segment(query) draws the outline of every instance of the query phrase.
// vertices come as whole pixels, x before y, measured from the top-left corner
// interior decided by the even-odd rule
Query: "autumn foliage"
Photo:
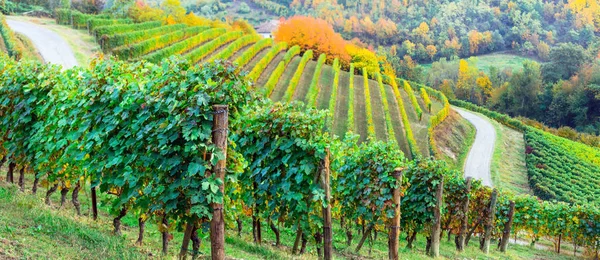
[[[331,25],[324,20],[312,17],[298,16],[294,16],[282,22],[278,29],[274,34],[275,40],[282,42],[287,42],[290,46],[295,45],[299,45],[303,51],[311,49],[315,52],[315,56],[322,54],[326,54],[329,62],[332,62],[335,58],[339,58],[340,62],[345,65],[350,64],[351,58],[346,49],[347,44],[340,34],[336,33]]]

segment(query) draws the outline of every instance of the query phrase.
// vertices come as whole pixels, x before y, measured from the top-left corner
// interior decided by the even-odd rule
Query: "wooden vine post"
[[[327,206],[323,208],[323,234],[324,256],[324,260],[331,260],[333,252],[332,245],[332,230],[331,207],[331,202],[330,179],[330,149],[326,147],[326,155],[323,160],[321,172],[321,185],[325,192],[325,197]]]
[[[397,187],[393,189],[393,200],[395,207],[394,211],[395,213],[393,218],[390,224],[390,229],[388,241],[389,259],[392,260],[398,260],[399,258],[398,254],[399,246],[400,225],[401,213],[400,209],[401,197],[401,189],[403,170],[405,169],[398,168],[393,171],[393,177],[396,178],[397,183]]]
[[[466,234],[468,230],[468,221],[469,215],[468,217],[470,199],[469,196],[471,189],[472,178],[467,176],[466,180],[465,199],[462,206],[462,217],[460,229],[459,234],[455,239],[456,248],[460,253],[465,249]]]
[[[91,190],[92,209],[93,220],[97,220],[98,216],[97,200],[96,187],[92,187]]]
[[[224,183],[224,180],[226,168],[226,161],[228,126],[228,105],[214,105],[213,108],[214,113],[213,120],[213,128],[212,139],[213,143],[223,154],[223,159],[218,161],[213,168],[213,174]],[[223,204],[213,203],[213,216],[211,220],[210,227],[211,251],[212,260],[221,260],[225,259],[224,245],[225,243],[225,229],[223,209]],[[219,188],[222,194],[224,194],[224,185],[222,183]],[[210,172],[206,174],[211,174]]]
[[[498,195],[498,192],[495,188],[492,193],[489,207],[488,211],[489,215],[486,219],[486,221],[484,229],[484,238],[483,245],[481,249],[485,254],[489,254],[491,235],[493,227],[496,208],[496,204]]]
[[[431,245],[429,253],[430,257],[439,257],[439,251],[441,236],[441,211],[443,200],[443,194],[444,178],[442,177],[438,186],[436,190],[436,199],[434,213],[434,220],[431,231]]]
[[[508,216],[508,220],[505,224],[504,228],[501,242],[500,247],[500,251],[502,252],[506,252],[508,244],[510,237],[510,233],[512,228],[514,212],[515,208],[515,203],[514,201],[510,201]]]

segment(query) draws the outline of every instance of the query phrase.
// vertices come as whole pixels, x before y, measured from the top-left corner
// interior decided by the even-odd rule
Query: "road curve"
[[[492,124],[481,116],[463,109],[453,107],[460,115],[476,127],[476,135],[475,140],[470,150],[464,167],[465,177],[472,177],[481,180],[483,185],[491,187],[493,186],[491,178],[491,161],[493,156],[496,137],[496,131]]]
[[[73,52],[67,42],[57,34],[48,29],[42,27],[33,23],[11,20],[8,17],[7,22],[10,28],[14,31],[22,34],[29,38],[46,62],[49,63],[61,65],[67,69],[78,65],[77,61]]]

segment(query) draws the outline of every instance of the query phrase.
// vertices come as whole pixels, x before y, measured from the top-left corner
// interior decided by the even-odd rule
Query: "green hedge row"
[[[341,68],[338,57],[337,59],[336,57],[335,59],[332,66],[334,70],[334,76],[332,86],[332,92],[330,97],[328,110],[327,127],[330,132],[334,131],[333,130],[333,126],[336,106],[337,98],[339,83],[339,77]]]
[[[198,48],[193,50],[184,57],[193,64],[199,63],[207,56],[211,54],[216,50],[222,46],[243,36],[244,33],[240,31],[232,31],[224,34],[220,33],[222,35],[217,38],[203,45]]]
[[[422,111],[412,88],[408,82],[409,81],[403,80],[403,87],[405,91],[408,95],[412,105],[418,117],[419,121],[422,119]]]
[[[269,38],[266,38],[259,41],[252,46],[244,52],[241,56],[237,58],[234,62],[236,64],[241,68],[242,68],[248,63],[260,52],[264,49],[265,49],[273,45],[273,40]]]
[[[372,108],[370,91],[369,84],[369,76],[366,67],[363,67],[364,85],[365,107],[366,116],[367,122],[368,137],[373,139],[374,141],[376,138],[376,134],[373,117],[372,112]]]
[[[123,24],[111,25],[99,26],[94,29],[92,34],[96,37],[96,39],[100,41],[102,36],[108,36],[118,34],[131,32],[150,29],[156,28],[161,26],[163,22],[157,21],[152,21],[148,22],[132,24]]]
[[[185,24],[176,24],[174,25],[168,25],[146,30],[142,30],[133,32],[123,33],[112,35],[108,35],[102,39],[101,44],[102,49],[107,52],[113,49],[121,46],[135,44],[146,40],[152,38],[164,35],[171,33],[175,31],[181,30],[187,27]]]
[[[401,117],[409,149],[411,154],[411,158],[417,157],[420,153],[418,149],[417,143],[414,137],[406,111],[403,99],[402,97],[396,80],[389,81],[391,82],[395,97],[398,103],[398,107]]]
[[[184,29],[160,36],[161,37],[150,38],[144,41],[131,45],[124,46],[117,48],[113,49],[112,54],[122,59],[126,60],[135,59],[156,50],[162,49],[175,43],[193,36],[207,29],[207,27],[189,27]]]
[[[227,60],[231,57],[238,51],[244,47],[255,43],[261,39],[263,38],[259,35],[251,34],[250,35],[246,35],[236,40],[231,43],[224,49],[210,58],[209,61],[210,62],[217,60]]]
[[[356,126],[354,118],[354,77],[354,73],[355,69],[354,68],[354,64],[350,64],[349,73],[349,77],[348,98],[348,112],[347,131],[351,132],[356,133]]]
[[[281,76],[284,72],[287,66],[293,58],[299,54],[301,50],[299,46],[295,45],[288,50],[283,59],[272,73],[264,87],[264,95],[269,98],[278,83]]]
[[[387,130],[388,140],[393,139],[396,144],[400,147],[400,145],[395,137],[394,129],[392,120],[389,108],[389,102],[388,104],[387,94],[385,90],[385,85],[384,85],[381,73],[377,73],[376,76],[378,82],[379,88],[379,90],[381,94],[384,112],[385,114],[385,118],[386,126]]]
[[[421,96],[424,102],[426,107],[427,107],[428,113],[431,113],[432,105],[432,103],[429,97],[429,96],[424,88],[420,88],[420,90]]]
[[[71,25],[71,9],[61,8],[55,10],[56,23],[60,25]]]
[[[76,29],[87,29],[88,27],[88,20],[92,18],[94,16],[87,14],[81,13],[77,11],[72,11],[71,14],[71,26]]]
[[[213,39],[226,32],[226,29],[222,28],[213,28],[204,31],[194,36],[188,38],[184,40],[171,45],[167,47],[156,51],[142,57],[139,59],[145,59],[151,62],[157,63],[158,62],[173,55],[180,54],[184,53],[195,48],[201,44]]]
[[[313,50],[309,50],[304,53],[304,54],[290,82],[282,100],[286,102],[291,102],[296,89],[298,85],[305,68],[307,63],[313,58]]]
[[[320,86],[318,85],[320,78],[322,70],[322,67],[326,60],[326,55],[323,53],[319,56],[315,70],[309,89],[308,94],[307,92],[306,102],[309,106],[316,107],[317,105],[317,100],[320,89]]]
[[[17,42],[16,36],[10,28],[6,22],[4,15],[0,14],[0,34],[6,48],[7,54],[11,57],[16,60],[22,59],[23,51]]]
[[[134,20],[128,19],[107,19],[94,16],[91,16],[87,21],[87,25],[89,33],[92,34],[96,28],[101,27],[115,25],[125,26],[128,24],[132,24]]]
[[[256,82],[260,76],[272,60],[281,52],[287,49],[287,43],[283,42],[272,47],[259,61],[252,69],[250,73],[249,72],[248,77],[251,81]]]
[[[434,129],[446,119],[450,112],[450,105],[445,95],[441,92],[425,86],[421,86],[420,90],[424,98],[426,105],[428,101],[430,105],[431,103],[429,96],[431,95],[443,104],[443,108],[434,116],[430,117],[429,121],[428,130],[428,134],[430,154],[435,157],[439,157],[440,153],[435,140]]]

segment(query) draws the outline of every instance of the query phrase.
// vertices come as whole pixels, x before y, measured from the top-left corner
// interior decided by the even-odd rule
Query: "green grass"
[[[501,70],[509,68],[515,71],[522,69],[522,62],[533,59],[525,57],[504,52],[498,52],[500,53],[487,54],[485,55],[473,56],[468,59],[470,65],[474,65],[480,70],[489,73],[489,67],[493,66]],[[431,63],[421,65],[425,68],[425,75],[431,68]]]
[[[522,133],[503,125],[480,114],[492,123],[496,131],[496,139],[491,167],[491,171],[492,181],[496,187],[519,194],[528,194],[533,195],[528,182],[527,170],[525,160],[525,145]]]
[[[332,93],[332,87],[334,75],[334,70],[332,66],[328,65],[322,65],[322,71],[321,76],[319,80],[318,86],[320,89],[319,94],[317,100],[317,109],[328,109],[329,105],[330,98]]]
[[[281,101],[293,76],[299,65],[301,60],[301,56],[295,56],[287,66],[279,80],[270,98],[275,101]]]
[[[384,85],[389,106],[389,110],[391,118],[395,136],[394,137],[398,141],[399,147],[406,156],[410,155],[410,153],[407,141],[405,134],[404,128],[398,106],[398,103],[395,97],[392,87],[388,85]]]
[[[298,100],[306,102],[307,94],[310,87],[310,84],[314,75],[317,62],[312,60],[309,60],[306,65],[303,71],[295,91],[293,95],[293,100]]]
[[[280,52],[267,66],[263,72],[261,74],[256,82],[256,85],[258,89],[262,89],[264,85],[268,80],[270,76],[275,69],[279,63],[281,61],[282,61],[285,55],[285,52]]]
[[[99,221],[94,221],[89,218],[89,200],[88,193],[82,193],[80,197],[83,208],[84,216],[76,216],[71,205],[67,204],[62,209],[43,205],[44,188],[36,195],[19,192],[16,186],[5,184],[2,179],[0,183],[0,219],[0,258],[55,259],[137,259],[153,258],[160,255],[161,237],[153,220],[148,220],[143,246],[134,245],[137,235],[137,219],[132,213],[122,219],[123,233],[120,237],[112,234],[111,218],[107,212],[106,206],[101,207]],[[244,229],[240,238],[233,230],[233,226],[227,226],[225,251],[228,258],[241,259],[317,259],[315,247],[311,237],[307,249],[307,253],[301,256],[292,256],[290,252],[293,244],[295,232],[290,228],[280,227],[282,244],[279,248],[271,245],[275,240],[274,234],[263,220],[263,245],[257,245],[252,242],[251,221],[249,217],[243,217]],[[549,251],[533,249],[526,246],[510,245],[507,254],[500,253],[494,246],[486,257],[478,249],[477,238],[474,238],[463,253],[457,253],[453,243],[443,237],[440,250],[442,258],[453,259],[573,259],[566,255],[557,255]],[[371,245],[368,241],[357,255],[354,250],[361,236],[355,230],[351,246],[346,246],[346,237],[339,224],[338,218],[334,217],[333,228],[334,259],[382,259],[387,258],[387,235],[381,231]],[[418,236],[413,249],[405,249],[404,233],[401,233],[400,244],[400,259],[430,259],[425,253],[425,239],[422,235]],[[183,236],[181,231],[172,230],[173,239],[170,243],[169,253],[164,259],[175,259]],[[210,252],[208,234],[201,233],[201,256],[209,256]],[[55,193],[52,199],[56,204],[59,194]],[[107,200],[107,195],[100,194],[100,199]],[[27,186],[32,183],[28,179]]]
[[[39,52],[35,49],[35,47],[29,38],[26,36],[15,31],[15,35],[17,39],[17,44],[21,45],[21,49],[23,50],[23,58],[42,62],[44,61],[42,57]]]
[[[354,75],[354,105],[355,111],[354,113],[356,133],[360,135],[359,141],[363,142],[367,139],[368,135],[368,126],[366,113],[366,109],[364,90],[364,76]]]
[[[435,128],[434,131],[435,140],[438,148],[441,154],[441,158],[454,168],[461,171],[463,170],[466,158],[475,139],[476,131],[475,127],[469,122],[453,110],[452,109],[447,119]]]
[[[338,95],[336,107],[336,110],[334,114],[334,119],[333,132],[337,135],[343,137],[347,130],[347,123],[346,118],[348,117],[349,101],[348,97],[349,91],[349,80],[350,74],[340,72],[339,78]]]
[[[373,119],[375,127],[376,134],[377,140],[388,141],[387,132],[387,128],[385,119],[385,115],[383,103],[382,98],[379,87],[378,82],[374,80],[369,80],[369,87],[371,99]]]

